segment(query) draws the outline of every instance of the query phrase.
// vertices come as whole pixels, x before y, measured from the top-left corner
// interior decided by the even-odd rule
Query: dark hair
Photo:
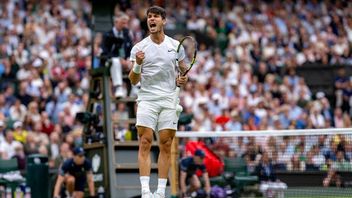
[[[166,13],[164,8],[157,6],[153,6],[149,8],[148,9],[146,13],[148,15],[150,13],[157,14],[161,16],[163,20],[164,19],[166,18]]]

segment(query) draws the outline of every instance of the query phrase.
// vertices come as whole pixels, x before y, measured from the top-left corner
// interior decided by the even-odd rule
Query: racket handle
[[[177,86],[176,89],[174,101],[174,107],[176,108],[178,104],[179,97],[180,91],[180,87]]]

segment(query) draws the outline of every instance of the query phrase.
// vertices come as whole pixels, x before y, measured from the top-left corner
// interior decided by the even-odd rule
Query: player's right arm
[[[141,74],[142,64],[145,57],[144,52],[142,51],[138,51],[135,55],[135,61],[132,61],[133,66],[129,74],[129,78],[132,84],[135,85],[139,82],[141,78]]]
[[[65,174],[67,170],[67,165],[65,164],[68,164],[64,162],[59,169],[59,171],[58,175],[54,189],[53,197],[56,198],[56,197],[60,197],[59,195],[61,187],[65,179]]]
[[[58,178],[57,178],[54,190],[53,196],[54,198],[59,197],[59,193],[63,182],[64,182],[64,176],[58,175]]]
[[[180,163],[180,185],[182,196],[183,198],[187,190],[186,181],[187,175],[188,163],[189,159],[187,158],[183,159],[182,159]]]
[[[187,174],[186,172],[181,170],[180,173],[180,183],[181,193],[184,195],[185,194],[187,190],[186,181]]]

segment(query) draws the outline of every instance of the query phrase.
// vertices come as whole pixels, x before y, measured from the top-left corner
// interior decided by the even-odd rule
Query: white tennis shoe
[[[165,194],[157,193],[159,192],[154,192],[153,196],[155,197],[153,198],[165,198]]]

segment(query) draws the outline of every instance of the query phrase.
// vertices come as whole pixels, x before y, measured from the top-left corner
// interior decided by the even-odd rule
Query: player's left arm
[[[207,193],[208,195],[211,191],[211,188],[210,183],[209,176],[207,172],[203,172],[203,179],[205,183],[205,190]]]
[[[88,185],[90,196],[95,196],[95,190],[93,176],[93,172],[91,171],[87,171],[87,179]]]
[[[178,62],[179,67],[181,74],[181,75],[179,75],[176,80],[178,86],[183,86],[187,83],[188,79],[188,76],[187,75],[183,76],[182,74],[185,73],[187,71],[188,67],[185,63],[184,60],[182,60]]]
[[[84,166],[85,166],[87,180],[89,191],[90,196],[95,196],[95,189],[93,175],[92,165],[90,161],[86,159],[85,162]]]

